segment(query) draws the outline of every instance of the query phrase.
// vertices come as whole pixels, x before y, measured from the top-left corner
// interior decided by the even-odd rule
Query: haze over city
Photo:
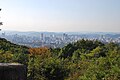
[[[120,80],[120,0],[0,0],[0,80]]]
[[[99,32],[119,32],[120,24],[120,0],[0,0],[0,8],[2,8],[2,10],[0,14],[1,20],[2,21],[4,25],[0,27],[3,30],[25,31],[39,31],[58,32],[78,32],[82,31]]]

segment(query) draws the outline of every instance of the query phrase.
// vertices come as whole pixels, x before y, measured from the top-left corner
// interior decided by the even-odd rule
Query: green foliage
[[[12,43],[6,40],[7,39],[0,38],[0,62],[6,62],[4,63],[14,62],[21,63],[27,65],[28,59],[28,52],[29,54],[28,49],[26,46],[22,46],[15,44]]]
[[[48,79],[46,80],[62,80],[66,77],[67,73],[67,71],[60,60],[59,59],[55,59],[52,58],[48,59],[46,62],[45,60],[45,64],[44,62],[41,67],[41,71],[39,72],[41,72],[43,76],[46,76],[44,77]]]
[[[15,44],[12,43],[6,40],[7,39],[0,38],[0,50],[9,51],[11,51],[13,53],[21,53],[19,52],[24,53],[28,53],[28,48],[26,46],[22,46]]]
[[[74,43],[70,43],[62,48],[59,54],[59,57],[62,58],[72,57],[74,53],[76,50],[81,50],[78,52],[82,53],[86,53],[85,54],[91,53],[89,52],[94,49],[99,46],[99,47],[104,46],[104,44],[96,40],[97,41],[87,40],[81,39],[83,40],[78,41]]]
[[[20,53],[16,53],[13,55],[13,59],[12,57],[13,62],[22,63],[22,64],[27,65],[28,61],[28,54]]]
[[[59,54],[59,57],[62,58],[72,57],[74,51],[76,50],[73,44],[69,43],[69,44],[62,48]]]
[[[86,40],[82,39],[82,40],[75,42],[74,45],[76,48],[81,50],[85,53],[86,53],[94,49],[99,46],[103,46],[104,44],[96,40],[95,41],[91,40]]]
[[[32,57],[29,63],[28,70],[29,68],[28,75],[28,79],[31,80],[62,80],[66,77],[67,73],[68,75],[67,70],[60,59],[55,59],[51,57],[47,58],[43,60],[44,59],[41,59],[39,55],[38,55],[34,57],[34,60]]]
[[[74,52],[72,58],[72,60],[76,60],[80,59],[80,57],[81,53],[79,49],[75,51]]]
[[[28,71],[27,75],[28,79],[26,80],[119,80],[120,78],[120,45],[113,43],[107,43],[105,44],[100,42],[96,40],[85,40],[83,39],[79,41],[72,43],[70,43],[62,48],[54,48],[49,49],[45,47],[43,48],[27,48],[27,47],[14,44],[4,39],[0,39],[0,62],[16,62],[24,64],[27,66]]]

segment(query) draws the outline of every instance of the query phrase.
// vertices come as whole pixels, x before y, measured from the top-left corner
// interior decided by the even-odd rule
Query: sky
[[[97,32],[120,32],[120,0],[0,0],[0,8],[2,8],[1,12],[0,13],[0,21],[4,22],[3,23],[2,27],[1,25],[0,27],[2,30],[6,30],[23,31],[39,31],[58,32],[78,32],[82,31]]]

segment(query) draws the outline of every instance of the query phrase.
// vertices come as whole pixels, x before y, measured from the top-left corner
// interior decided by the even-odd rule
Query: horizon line
[[[17,32],[46,32],[50,33],[48,32],[53,33],[120,33],[120,32],[113,32],[105,31],[107,32],[103,31],[33,31],[29,30],[27,31],[23,31],[19,30],[21,31],[17,30],[1,30],[1,32],[4,31]]]

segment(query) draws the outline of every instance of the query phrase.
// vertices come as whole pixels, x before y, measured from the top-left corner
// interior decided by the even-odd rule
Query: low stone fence
[[[0,63],[0,80],[26,80],[27,76],[26,67],[24,65],[17,63]]]

